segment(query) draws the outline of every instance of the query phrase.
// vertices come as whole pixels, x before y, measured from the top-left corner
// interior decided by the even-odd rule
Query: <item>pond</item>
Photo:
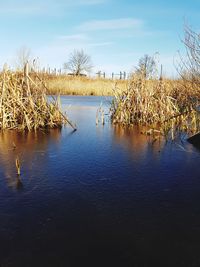
[[[95,123],[97,109],[101,103],[107,111],[109,99],[94,97],[62,96],[62,109],[67,112],[70,119],[77,124],[78,129],[75,133],[69,127],[65,127],[61,130],[52,130],[48,132],[26,133],[21,133],[14,131],[5,131],[0,133],[0,267],[64,266],[68,267],[83,266],[92,267],[108,266],[145,267],[154,266],[200,266],[200,173],[199,169],[200,159],[200,151],[185,141],[164,143],[159,141],[153,142],[144,135],[137,129],[127,129],[112,125],[108,122],[103,125]],[[21,163],[21,176],[17,178],[15,162],[18,156]]]

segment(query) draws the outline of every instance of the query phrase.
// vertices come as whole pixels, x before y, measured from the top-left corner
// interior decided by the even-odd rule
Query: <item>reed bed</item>
[[[65,123],[69,121],[60,111],[59,101],[56,99],[48,100],[46,94],[47,89],[41,80],[35,76],[29,76],[28,69],[28,65],[26,65],[24,71],[25,72],[12,72],[9,70],[4,69],[0,76],[0,129],[11,129],[28,130],[44,128],[54,128],[61,127]]]
[[[197,87],[192,87],[191,84],[181,80],[177,81],[165,80],[145,80],[135,76],[131,79],[127,88],[122,92],[116,87],[114,91],[114,98],[111,107],[111,117],[113,123],[119,123],[125,125],[138,125],[145,126],[147,129],[146,133],[153,133],[157,132],[167,137],[175,138],[178,133],[187,132],[188,134],[192,134],[200,130],[200,118],[199,114],[200,94],[200,89]]]
[[[127,81],[121,80],[115,80],[99,78],[94,78],[75,76],[60,75],[58,76],[46,76],[45,81],[48,87],[51,94],[72,95],[88,95],[105,96],[109,96],[113,95],[113,89],[116,85],[117,82],[117,86],[122,92],[126,87],[126,85]]]

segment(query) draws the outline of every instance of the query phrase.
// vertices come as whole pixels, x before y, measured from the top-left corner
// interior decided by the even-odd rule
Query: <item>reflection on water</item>
[[[12,149],[14,150],[16,148],[20,150],[18,151],[23,151],[23,146],[26,146],[26,150],[32,151],[32,153],[35,148],[38,149],[45,149],[50,139],[54,140],[55,142],[59,142],[61,131],[61,129],[52,129],[45,131],[27,132],[23,132],[11,130],[5,130],[1,132],[0,133],[0,153],[4,154],[8,154],[8,151]]]
[[[96,126],[95,120],[97,107],[102,103],[102,98],[94,97],[62,97],[63,109],[68,110],[67,114],[71,120],[77,124],[79,130],[72,133],[70,127],[46,132],[24,133],[13,131],[5,131],[0,134],[0,266],[7,267],[81,266],[94,267],[106,266],[147,267],[200,266],[199,246],[200,240],[200,214],[199,210],[200,196],[199,162],[200,154],[192,145],[186,142],[180,143],[166,143],[158,139],[154,141],[149,137],[140,133],[138,128],[129,129],[117,126],[112,127],[109,123]],[[21,175],[17,177],[15,161],[18,156],[21,163]]]
[[[135,156],[140,157],[141,157],[146,154],[149,149],[151,149],[153,153],[157,154],[162,149],[165,144],[165,140],[161,139],[160,137],[156,137],[156,139],[151,136],[143,134],[145,132],[146,128],[140,127],[133,127],[131,128],[123,127],[119,125],[115,125],[114,127],[113,125],[114,133],[114,137],[116,141],[123,144],[125,149],[127,149],[131,151],[134,151]]]
[[[4,173],[6,181],[8,186],[19,190],[23,188],[23,184],[19,176],[17,176],[17,172],[15,164],[16,158],[20,159],[21,168],[25,167],[32,171],[34,170],[33,165],[34,159],[42,156],[46,153],[46,149],[47,149],[50,142],[59,142],[61,134],[61,129],[52,129],[47,131],[27,132],[20,132],[12,130],[7,130],[0,132],[0,157],[1,169]],[[36,166],[38,169],[41,166]]]

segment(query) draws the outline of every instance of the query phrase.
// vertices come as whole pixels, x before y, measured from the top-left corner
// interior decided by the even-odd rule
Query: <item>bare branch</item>
[[[17,52],[16,65],[17,69],[22,70],[23,70],[24,67],[27,62],[29,62],[30,65],[31,63],[31,51],[28,47],[24,46],[22,46]]]
[[[181,77],[186,81],[193,84],[191,85],[194,86],[198,86],[199,88],[200,82],[200,35],[195,32],[187,25],[185,25],[184,32],[184,38],[182,41],[185,46],[186,50],[186,57],[184,58],[179,53],[179,57],[180,61],[176,67]]]
[[[143,77],[141,78],[148,79],[153,78],[156,72],[156,62],[154,58],[153,57],[146,54],[141,58],[139,60],[138,67],[136,67],[136,72],[134,73]]]

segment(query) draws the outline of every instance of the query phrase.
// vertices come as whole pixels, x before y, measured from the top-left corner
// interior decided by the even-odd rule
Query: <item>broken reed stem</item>
[[[18,176],[20,176],[21,172],[21,167],[20,169],[21,166],[19,158],[17,157],[15,162]]]

